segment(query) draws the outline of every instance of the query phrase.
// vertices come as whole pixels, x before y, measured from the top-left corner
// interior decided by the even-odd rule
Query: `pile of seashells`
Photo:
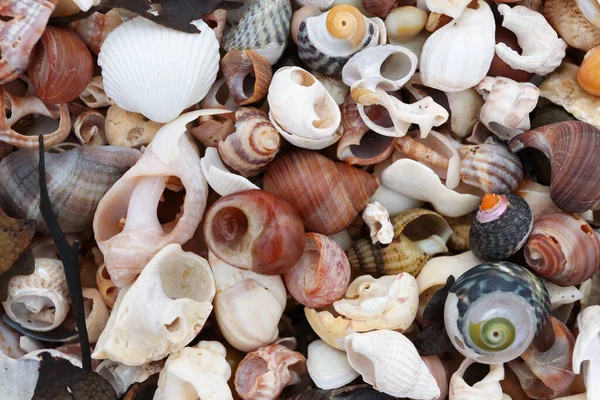
[[[0,399],[23,400],[48,398],[154,400],[295,399],[600,400],[600,229],[600,113],[600,0],[42,0],[0,0],[0,302]],[[66,260],[44,208],[45,191],[68,243],[79,244],[78,260]],[[73,288],[70,270],[82,284]]]

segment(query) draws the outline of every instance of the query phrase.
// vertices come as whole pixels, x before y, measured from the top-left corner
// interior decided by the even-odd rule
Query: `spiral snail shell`
[[[451,287],[446,301],[444,314],[446,330],[455,348],[466,357],[483,364],[495,364],[507,362],[519,356],[527,349],[548,319],[550,311],[550,303],[549,294],[540,279],[526,269],[510,262],[497,262],[478,265],[461,275]]]

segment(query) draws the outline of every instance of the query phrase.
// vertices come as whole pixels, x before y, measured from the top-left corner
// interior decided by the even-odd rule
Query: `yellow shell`
[[[351,266],[354,273],[367,274],[377,277],[383,275],[394,275],[404,272],[417,276],[426,262],[431,259],[433,255],[447,251],[445,244],[452,234],[452,229],[441,215],[433,211],[422,209],[412,209],[393,218],[392,223],[394,227],[394,238],[391,244],[384,247],[377,243],[373,245],[369,239],[358,239],[351,248],[346,251]]]

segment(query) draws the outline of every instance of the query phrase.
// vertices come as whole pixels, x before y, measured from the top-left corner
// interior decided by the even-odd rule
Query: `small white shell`
[[[355,88],[363,88],[372,91],[379,89],[386,91],[394,91],[402,88],[415,73],[418,62],[416,55],[411,51],[403,46],[395,45],[379,45],[381,46],[368,47],[353,55],[345,65],[342,71],[342,79],[346,85]]]
[[[227,342],[237,349],[246,352],[253,351],[276,340],[279,333],[278,324],[285,307],[287,299],[286,289],[280,276],[272,276],[260,275],[253,272],[232,267],[219,259],[209,251],[209,262],[214,274],[217,291],[214,303],[216,319],[220,329]]]
[[[154,396],[154,400],[189,400],[208,399],[223,400],[234,399],[227,383],[231,376],[231,368],[225,358],[227,349],[220,343],[215,341],[202,341],[192,347],[187,347],[169,356],[159,376],[158,387]]]
[[[318,388],[325,390],[335,389],[343,386],[351,382],[360,375],[349,363],[345,353],[330,346],[321,340],[317,340],[308,345],[308,350],[307,367],[309,375]]]
[[[416,280],[420,294],[431,288],[445,285],[448,278],[451,274],[456,280],[461,275],[473,267],[481,263],[481,261],[475,257],[471,250],[457,255],[436,257],[427,262],[422,269]]]
[[[370,235],[373,243],[379,242],[383,244],[388,244],[392,242],[394,235],[394,229],[391,223],[388,211],[378,202],[368,203],[363,212],[362,218],[370,229]]]
[[[403,102],[397,98],[379,89],[374,92],[357,88],[356,92],[361,93],[357,100],[357,106],[360,116],[367,127],[372,130],[384,136],[397,137],[405,136],[411,124],[418,124],[421,138],[426,137],[434,126],[439,126],[447,121],[449,114],[447,110],[437,103],[430,97],[426,97],[414,103],[408,104]],[[378,104],[384,107],[388,112],[393,124],[393,127],[384,127],[371,120],[366,113],[364,109],[365,105],[372,105]]]
[[[530,124],[529,113],[537,106],[539,95],[539,89],[534,85],[530,83],[519,83],[506,77],[485,77],[476,88],[477,92],[481,95],[485,101],[480,113],[480,120],[490,131],[494,132],[499,139],[507,141],[511,139],[515,136],[530,129]]]
[[[556,310],[563,305],[574,303],[582,299],[583,298],[583,294],[577,287],[573,286],[569,286],[565,287],[557,285],[549,281],[542,279],[544,285],[548,291],[550,298],[552,311]]]
[[[101,0],[72,0],[81,10],[82,11],[87,11],[93,6],[99,5]]]
[[[381,181],[385,186],[403,195],[410,197],[414,199],[432,203],[436,211],[444,216],[455,217],[461,216],[477,209],[481,201],[480,197],[470,194],[448,189],[441,181],[434,171],[428,167],[416,161],[404,158],[396,161],[382,172]],[[461,184],[457,189],[461,190]]]
[[[465,90],[476,85],[486,76],[494,56],[495,36],[495,23],[493,14],[488,4],[482,0],[478,0],[478,10],[467,8],[457,19],[437,30],[428,38],[424,45],[420,60],[421,79],[425,85],[434,88],[447,92],[456,92]]]
[[[95,372],[107,380],[112,385],[116,392],[118,397],[121,397],[131,385],[137,382],[143,382],[152,375],[158,373],[163,369],[164,363],[163,361],[153,362],[139,366],[129,366],[109,360],[104,360],[96,367]]]
[[[212,310],[212,301],[215,295],[215,285],[212,273],[206,260],[190,252],[184,252],[179,244],[170,244],[159,251],[145,267],[134,283],[121,289],[106,327],[102,333],[92,356],[97,359],[109,359],[128,365],[141,365],[151,361],[160,360],[169,354],[180,350],[185,346],[199,333]]]
[[[98,108],[110,106],[112,103],[106,94],[104,88],[103,80],[102,76],[94,76],[86,88],[79,96],[80,100],[85,103],[86,106],[90,108]]]
[[[464,359],[459,368],[451,377],[449,389],[449,400],[503,400],[504,397],[500,381],[504,379],[504,369],[503,364],[498,364],[490,365],[490,371],[484,379],[471,386],[464,381],[463,376],[468,367],[475,362],[469,359]]]
[[[120,107],[128,111],[137,112],[156,122],[163,123],[171,121],[181,114],[183,110],[202,100],[215,80],[219,67],[219,44],[214,32],[201,20],[193,22],[202,32],[193,34],[180,32],[154,23],[142,17],[138,17],[123,23],[108,35],[102,46],[97,62],[102,68],[102,73],[106,94]]]
[[[587,390],[587,398],[591,400],[599,398],[600,394],[600,382],[597,380],[600,375],[600,304],[586,308],[578,317],[578,325],[580,332],[576,340],[573,355],[573,372],[578,375],[581,371],[581,365],[584,364],[584,378]]]
[[[457,136],[462,138],[471,134],[476,122],[479,120],[480,112],[484,102],[480,96],[473,88],[458,92],[447,92],[445,93],[447,97],[450,110],[450,116],[449,125],[453,133]]]
[[[428,9],[432,12],[434,12],[447,15],[455,19],[460,17],[471,1],[472,0],[426,0],[426,5]]]
[[[497,56],[513,69],[522,70],[540,75],[547,75],[558,67],[565,56],[567,45],[557,34],[543,15],[524,6],[511,7],[505,4],[498,4],[498,12],[504,17],[502,26],[513,32],[517,37],[519,45],[522,50],[521,54],[501,42],[495,45]]]
[[[440,390],[433,376],[419,355],[413,344],[402,334],[394,331],[386,330],[381,330],[361,334],[355,333],[346,336],[345,343],[348,360],[351,366],[361,374],[365,382],[373,385],[375,389],[393,396],[429,400],[440,395]]]
[[[424,202],[419,200],[415,200],[407,196],[403,195],[384,185],[381,178],[381,175],[384,170],[392,164],[393,160],[390,158],[374,166],[373,174],[377,179],[379,184],[378,188],[370,200],[372,202],[378,202],[386,208],[390,216],[390,218],[414,208],[419,208],[423,206]]]
[[[336,142],[342,136],[338,129],[341,122],[341,115],[339,107],[333,98],[327,91],[322,83],[306,70],[298,67],[283,67],[274,74],[268,92],[268,102],[270,107],[269,118],[280,134],[289,142],[295,146],[315,150],[322,149]]]
[[[212,147],[208,147],[206,150],[205,155],[200,161],[203,173],[208,183],[212,189],[220,195],[224,196],[242,191],[254,189],[259,189],[259,187],[255,185],[243,176],[232,173],[226,168],[222,161],[216,148]]]
[[[35,262],[35,271],[29,275],[18,275],[11,278],[7,288],[7,299],[2,304],[8,316],[23,327],[30,330],[43,332],[50,331],[63,323],[69,310],[69,298],[67,285],[62,262],[54,259],[38,258]]]

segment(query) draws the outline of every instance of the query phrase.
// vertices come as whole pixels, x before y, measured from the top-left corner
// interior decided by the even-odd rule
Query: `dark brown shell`
[[[565,212],[574,213],[600,209],[600,162],[598,162],[598,153],[600,149],[600,130],[589,124],[579,121],[566,121],[540,127],[521,134],[515,137],[508,145],[513,152],[529,147],[537,149],[544,153],[551,163],[551,197],[555,204]]]

